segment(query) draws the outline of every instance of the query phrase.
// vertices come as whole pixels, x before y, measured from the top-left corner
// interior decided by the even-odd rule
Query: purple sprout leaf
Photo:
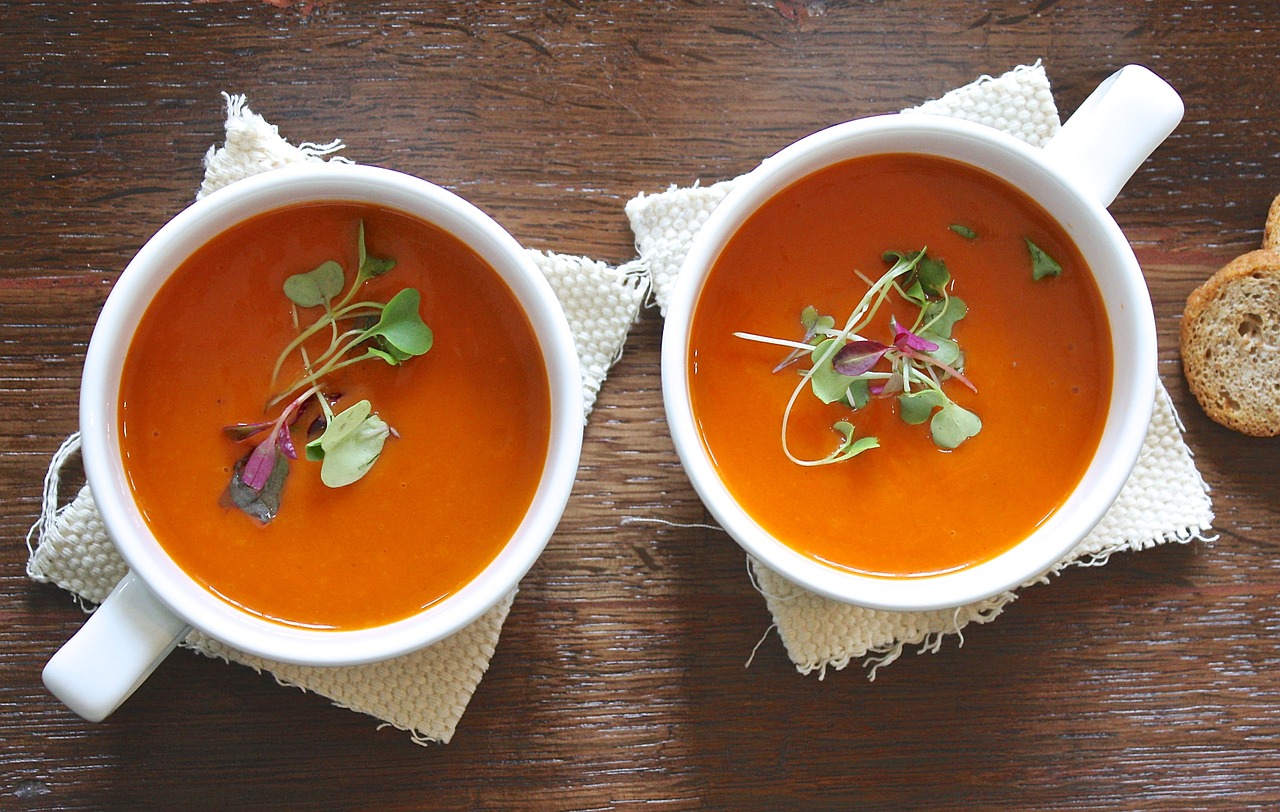
[[[274,426],[275,421],[264,421],[253,423],[240,423],[223,427],[223,432],[232,440],[238,442],[242,442]]]
[[[277,514],[280,506],[283,488],[289,471],[288,461],[279,454],[274,443],[266,442],[258,447],[267,448],[277,459],[268,478],[260,489],[251,488],[244,480],[244,473],[257,449],[236,462],[231,480],[223,496],[222,503],[236,508],[263,524],[270,522]]]
[[[276,437],[276,444],[280,452],[287,458],[291,460],[296,460],[298,456],[288,425],[281,425]]]
[[[837,352],[832,360],[835,370],[841,374],[852,377],[856,377],[870,371],[884,356],[889,351],[890,346],[874,340],[856,340],[848,343]]]
[[[932,352],[939,349],[939,345],[916,334],[899,324],[895,319],[891,317],[891,325],[894,332],[894,347],[909,355],[913,352]]]
[[[241,479],[246,486],[256,492],[261,492],[270,478],[277,464],[278,458],[276,448],[276,439],[273,437],[259,444],[247,457],[241,475]]]

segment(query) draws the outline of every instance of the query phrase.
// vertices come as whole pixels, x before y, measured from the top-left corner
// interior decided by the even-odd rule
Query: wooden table
[[[1280,805],[1280,624],[1276,485],[1280,444],[1235,435],[1206,419],[1182,381],[1176,336],[1185,296],[1218,266],[1259,244],[1266,208],[1280,188],[1280,5],[1271,0],[1203,4],[1197,0],[829,0],[825,2],[182,2],[0,2],[0,189],[7,213],[0,235],[0,804],[5,809],[497,808],[502,809],[1062,808],[1083,809],[1259,808]],[[707,517],[678,464],[663,418],[657,369],[661,318],[646,309],[605,387],[587,431],[580,478],[560,531],[523,583],[490,669],[449,745],[416,747],[405,734],[236,666],[176,653],[116,715],[98,726],[82,722],[45,693],[38,675],[45,660],[84,620],[67,593],[26,579],[24,535],[36,517],[48,458],[75,426],[82,356],[97,313],[118,272],[147,237],[194,197],[205,149],[222,138],[223,91],[241,92],[293,142],[343,137],[349,158],[410,171],[456,190],[491,213],[528,246],[621,263],[635,255],[622,205],[638,192],[735,176],[794,139],[835,121],[908,107],[975,78],[1043,58],[1064,115],[1115,68],[1138,61],[1164,75],[1186,98],[1186,120],[1111,206],[1145,267],[1159,325],[1161,377],[1177,404],[1217,513],[1215,541],[1156,548],[1028,590],[1001,618],[930,656],[906,656],[869,682],[857,666],[819,678],[797,675],[774,634],[746,664],[771,619],[746,575],[743,553],[721,533],[623,522],[636,515],[692,524]]]

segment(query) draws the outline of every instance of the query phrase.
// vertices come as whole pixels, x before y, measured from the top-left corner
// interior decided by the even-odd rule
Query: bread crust
[[[1280,247],[1251,252],[1231,261],[1189,295],[1181,324],[1180,339],[1184,375],[1193,393],[1209,417],[1225,426],[1251,436],[1268,437],[1280,435]],[[1276,199],[1269,218],[1267,240],[1280,238],[1280,198]]]
[[[1262,249],[1280,251],[1280,194],[1273,201],[1270,207],[1264,229]]]

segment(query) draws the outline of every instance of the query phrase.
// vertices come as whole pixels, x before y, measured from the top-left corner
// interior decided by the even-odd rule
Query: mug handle
[[[143,582],[130,572],[121,580],[78,632],[55,653],[43,670],[43,683],[56,697],[84,719],[93,722],[102,721],[130,696],[189,632],[192,628],[168,609]]]
[[[1177,126],[1183,117],[1184,105],[1176,91],[1155,73],[1140,65],[1128,65],[1113,74],[1094,90],[1043,149],[1042,157],[1089,197],[1108,207],[1140,165]]]

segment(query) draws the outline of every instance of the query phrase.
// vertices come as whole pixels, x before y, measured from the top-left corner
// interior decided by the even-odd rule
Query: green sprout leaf
[[[384,342],[380,341],[378,347],[370,347],[366,349],[367,356],[380,359],[384,361],[389,365],[395,366],[413,356],[399,351],[392,347],[386,346]]]
[[[950,230],[964,238],[970,240],[976,239],[977,233],[970,227],[960,224],[953,224],[949,226]]]
[[[929,388],[914,392],[901,394],[898,398],[899,414],[902,420],[911,425],[918,425],[924,423],[937,408],[944,407],[950,402],[940,390]]]
[[[428,352],[433,344],[433,333],[421,318],[419,311],[420,295],[416,289],[408,288],[399,292],[387,303],[377,323],[365,332],[365,336],[380,338],[384,343],[383,352],[373,354],[386,360],[390,357],[399,361]]]
[[[894,263],[895,267],[902,262],[915,262],[912,271],[902,278],[906,299],[923,308],[929,301],[945,294],[945,289],[950,281],[950,273],[944,261],[927,255],[926,248],[915,252],[887,251],[883,256],[884,261]]]
[[[922,335],[932,341],[938,348],[928,353],[929,357],[943,364],[953,367],[963,366],[964,355],[957,342],[949,338],[944,338],[927,332]]]
[[[345,284],[344,272],[340,264],[334,261],[326,261],[312,271],[293,275],[286,279],[283,287],[285,295],[296,304],[302,307],[312,307],[326,304],[341,292]]]
[[[968,312],[967,304],[958,297],[952,296],[943,300],[931,302],[924,308],[922,320],[926,328],[921,335],[935,341],[939,338],[950,338],[955,324],[966,316]]]
[[[856,377],[844,375],[836,371],[832,363],[837,345],[844,345],[843,341],[834,338],[825,340],[816,346],[812,353],[815,363],[810,382],[814,394],[824,403],[828,404],[840,401],[845,401],[849,394],[850,386],[860,379]],[[823,358],[825,353],[826,361],[818,362],[818,359]]]
[[[942,296],[947,285],[951,279],[949,271],[944,261],[937,258],[926,256],[922,257],[916,268],[917,279],[927,296],[931,297]]]
[[[359,480],[366,474],[380,455],[384,444],[390,433],[390,427],[374,413],[365,417],[351,430],[325,450],[321,468],[321,481],[330,488],[344,487]]]
[[[944,407],[935,414],[930,422],[931,434],[934,444],[943,449],[954,449],[966,440],[978,434],[982,426],[981,421],[977,415],[952,402],[948,402]]]
[[[362,478],[377,459],[390,432],[390,427],[374,413],[369,400],[361,400],[336,415],[328,422],[323,433],[306,445],[307,459],[321,461],[321,480],[327,487],[336,488],[346,486]]]
[[[358,233],[358,276],[364,279],[372,278],[383,275],[394,268],[395,260],[374,257],[369,255],[366,250],[365,233],[363,221],[360,222]]]
[[[822,333],[828,330],[834,329],[835,321],[833,317],[820,314],[814,306],[808,306],[803,309],[801,315],[801,323],[805,331],[805,341],[809,342]]]
[[[1029,237],[1023,237],[1029,250],[1032,266],[1032,275],[1034,280],[1038,281],[1047,277],[1055,277],[1061,274],[1062,266],[1051,256],[1038,246]]]
[[[843,436],[843,441],[840,446],[827,460],[832,463],[843,461],[851,458],[865,451],[879,447],[878,439],[874,437],[865,437],[854,440],[854,434],[855,430],[853,425],[847,421],[839,421],[833,425],[833,429]]]
[[[858,378],[851,383],[848,388],[848,394],[843,403],[853,409],[858,410],[864,408],[870,401],[870,390],[869,381],[864,378]]]
[[[323,459],[326,454],[359,426],[372,412],[371,403],[367,400],[361,400],[341,412],[334,415],[328,422],[323,433],[306,444],[308,459]]]

